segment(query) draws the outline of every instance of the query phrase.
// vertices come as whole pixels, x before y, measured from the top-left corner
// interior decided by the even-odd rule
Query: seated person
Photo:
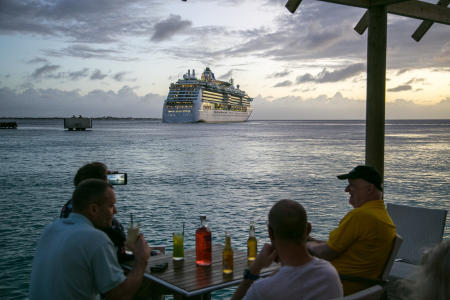
[[[342,297],[342,286],[337,272],[333,266],[327,261],[311,256],[306,249],[306,238],[312,228],[307,221],[307,215],[302,205],[292,200],[279,200],[271,209],[269,213],[268,232],[272,244],[265,244],[253,263],[244,273],[244,278],[233,295],[232,300],[245,299],[249,300],[254,299],[328,299]],[[281,268],[272,276],[258,280],[261,269],[268,266],[275,261],[281,262]]]
[[[88,179],[81,182],[76,188],[72,197],[73,211],[68,218],[59,219],[46,226],[37,244],[32,266],[29,299],[99,299],[100,294],[106,299],[132,299],[141,284],[149,259],[151,250],[141,233],[136,242],[131,245],[135,255],[135,262],[130,272],[125,276],[116,256],[113,244],[106,234],[101,230],[112,226],[113,215],[117,213],[115,206],[116,198],[111,185],[100,179]]]
[[[355,208],[347,213],[340,222],[337,228],[330,232],[328,241],[319,241],[309,237],[307,245],[309,251],[316,256],[330,261],[340,274],[375,279],[380,277],[390,253],[396,233],[395,227],[385,207],[383,200],[381,175],[373,168],[368,166],[357,166],[350,173],[336,176],[340,179],[348,179],[348,184],[345,190],[350,194],[349,203]],[[343,280],[344,294],[348,295],[368,287],[368,284]]]
[[[107,174],[111,173],[107,169],[106,165],[100,162],[93,162],[85,165],[80,168],[77,172],[74,178],[74,186],[77,187],[82,180],[91,179],[99,179],[103,180],[107,183]],[[126,236],[123,227],[119,221],[114,217],[112,222],[112,226],[107,228],[102,229],[109,237],[114,244],[117,249],[117,254],[120,262],[132,258],[132,256],[125,254],[125,244]],[[63,207],[60,214],[60,218],[67,218],[70,214],[72,210],[72,200],[69,200]]]

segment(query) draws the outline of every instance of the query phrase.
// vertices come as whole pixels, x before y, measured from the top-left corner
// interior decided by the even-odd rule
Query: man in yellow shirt
[[[328,241],[319,241],[309,237],[307,247],[314,255],[330,261],[335,267],[339,274],[356,276],[374,279],[379,278],[390,253],[396,232],[395,227],[384,205],[382,181],[381,176],[374,168],[367,166],[358,166],[348,173],[336,177],[340,179],[348,179],[348,184],[345,190],[350,194],[349,203],[355,208],[347,213],[340,222],[337,228],[330,232]],[[351,294],[367,287],[365,284],[346,281],[342,281],[345,295]]]

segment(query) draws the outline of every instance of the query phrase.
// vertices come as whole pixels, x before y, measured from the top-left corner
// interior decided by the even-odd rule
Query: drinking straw
[[[184,236],[184,234],[185,222],[183,222],[182,225],[182,236]]]

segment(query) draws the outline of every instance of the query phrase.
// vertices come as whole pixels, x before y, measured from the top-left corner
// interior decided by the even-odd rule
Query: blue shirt
[[[80,214],[72,213],[65,219],[60,219],[52,223],[45,228],[38,243],[33,261],[30,285],[30,300],[39,299],[95,299],[99,293],[103,294],[122,283],[126,278],[118,262],[113,244],[104,232],[95,228],[88,218]]]

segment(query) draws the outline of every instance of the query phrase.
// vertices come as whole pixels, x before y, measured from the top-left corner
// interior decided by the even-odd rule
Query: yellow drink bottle
[[[255,231],[254,222],[252,221],[250,225],[250,228],[249,237],[247,241],[247,253],[248,261],[254,261],[256,257],[257,253],[257,240],[255,236]]]
[[[223,261],[223,273],[225,274],[229,274],[233,273],[233,268],[234,258],[233,251],[231,247],[231,240],[230,236],[228,232],[226,232],[225,246],[222,255]]]

